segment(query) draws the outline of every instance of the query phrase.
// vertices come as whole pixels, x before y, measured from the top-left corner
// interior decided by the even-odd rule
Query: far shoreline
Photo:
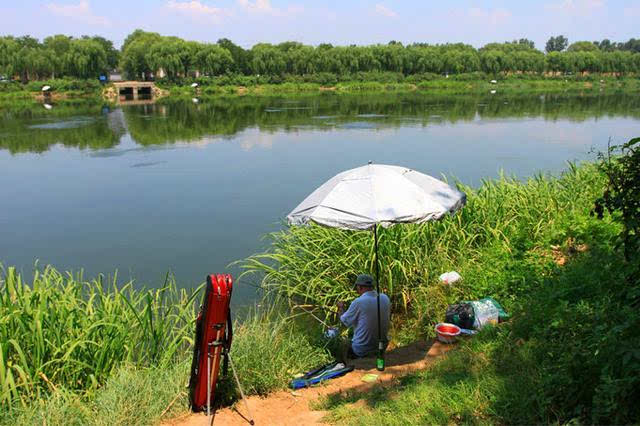
[[[401,81],[349,80],[330,84],[285,81],[280,83],[273,83],[246,85],[234,84],[218,84],[218,78],[185,79],[177,82],[161,81],[154,82],[160,95],[153,99],[170,98],[208,98],[254,96],[287,96],[334,93],[341,94],[403,92],[415,92],[427,94],[454,95],[477,93],[502,94],[548,92],[583,92],[587,93],[620,91],[640,93],[640,78],[636,76],[616,76],[601,74],[554,76],[547,76],[519,74],[497,77],[459,74],[447,77],[441,76],[420,81],[408,77]],[[84,98],[115,102],[119,99],[112,84],[104,85],[88,81],[60,79],[61,80],[34,81],[25,85],[15,82],[10,83],[12,87],[5,87],[0,89],[0,103],[10,104],[14,101],[32,100],[42,102]],[[47,85],[52,87],[47,94],[36,88]],[[83,85],[83,90],[76,87]]]

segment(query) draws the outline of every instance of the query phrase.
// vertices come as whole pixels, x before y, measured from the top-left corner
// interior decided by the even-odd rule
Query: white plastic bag
[[[499,311],[493,303],[489,300],[484,300],[482,301],[472,301],[471,304],[472,304],[475,316],[474,324],[474,328],[479,330],[483,327],[488,324],[497,324],[499,320]]]
[[[439,277],[440,281],[445,284],[452,284],[462,279],[462,278],[459,273],[455,271],[451,271],[441,274]]]

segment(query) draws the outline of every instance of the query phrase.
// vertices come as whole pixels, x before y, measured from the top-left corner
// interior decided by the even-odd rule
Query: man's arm
[[[351,327],[355,325],[357,321],[358,313],[357,305],[354,300],[350,305],[346,312],[343,313],[340,317],[341,322],[347,327]]]

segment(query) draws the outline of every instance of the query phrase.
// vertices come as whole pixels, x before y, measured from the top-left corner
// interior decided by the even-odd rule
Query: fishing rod
[[[307,309],[302,305],[295,305],[294,307],[300,308],[301,309],[310,315],[319,322],[323,325],[328,328],[334,328],[334,327],[329,325],[318,317],[311,311]]]
[[[305,308],[317,308],[327,313],[328,313],[340,316],[342,314],[338,311],[334,310],[324,307],[320,305],[313,305],[309,304],[307,305],[294,305],[294,308],[299,308],[304,310],[308,312]]]

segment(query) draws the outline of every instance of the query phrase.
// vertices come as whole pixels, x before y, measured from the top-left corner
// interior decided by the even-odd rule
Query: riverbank
[[[617,408],[628,422],[633,414],[622,405],[605,405],[620,392],[628,392],[634,381],[619,383],[619,370],[612,361],[637,342],[631,338],[614,347],[600,347],[600,338],[617,339],[607,328],[630,314],[610,294],[624,284],[622,262],[614,246],[619,227],[607,218],[600,220],[590,215],[593,204],[604,188],[605,178],[593,163],[570,167],[561,177],[535,176],[525,182],[505,178],[486,182],[478,189],[462,187],[468,196],[468,206],[451,218],[421,226],[396,226],[381,233],[380,243],[383,284],[394,302],[393,345],[432,338],[434,324],[441,320],[448,303],[492,295],[514,315],[510,323],[479,334],[431,371],[401,380],[399,387],[325,401],[324,407],[333,411],[330,421],[349,422],[345,413],[362,397],[371,403],[371,409],[358,407],[360,418],[375,424],[392,409],[394,420],[441,422],[483,421],[512,423],[600,419]],[[28,285],[12,268],[6,268],[0,285],[1,405],[0,423],[9,424],[64,424],[72,417],[82,424],[151,424],[187,412],[186,390],[195,311],[200,294],[177,289],[170,279],[161,290],[144,291],[103,278],[91,281],[47,268]],[[243,263],[249,272],[265,273],[263,285],[290,297],[291,301],[333,306],[338,299],[351,299],[349,271],[371,270],[370,236],[311,227],[296,228],[272,235],[273,247]],[[265,394],[285,387],[291,375],[325,361],[329,355],[318,325],[296,311],[272,309],[256,311],[237,327],[232,354],[247,394]],[[440,285],[436,276],[447,270],[458,270],[465,279],[454,286]],[[225,405],[237,398],[229,381],[224,382]],[[310,247],[325,246],[321,254]],[[277,252],[277,264],[268,261]],[[637,368],[632,359],[625,367]]]
[[[304,94],[322,92],[353,93],[409,92],[414,91],[437,94],[452,94],[488,92],[493,93],[537,92],[590,91],[640,90],[640,80],[636,77],[616,77],[594,74],[589,75],[549,76],[514,75],[494,77],[477,73],[445,76],[422,76],[418,75],[405,77],[400,74],[386,73],[369,80],[333,79],[329,79],[325,82],[318,82],[313,78],[286,78],[278,84],[261,82],[260,79],[248,77],[235,79],[222,77],[185,80],[182,84],[173,84],[169,82],[158,82],[159,86],[169,91],[170,96],[186,97],[234,95],[241,96],[247,95]],[[192,83],[198,83],[198,88],[191,87]]]
[[[17,102],[29,100],[34,100],[40,102],[53,102],[63,100],[78,99],[82,98],[87,99],[101,99],[104,86],[96,80],[88,80],[65,78],[63,79],[56,79],[31,81],[25,84],[15,81],[5,81],[0,84],[0,103],[10,104],[15,101]],[[42,89],[48,86],[47,90]]]
[[[237,96],[304,95],[327,92],[347,93],[423,92],[428,94],[509,93],[564,92],[582,92],[589,93],[623,91],[628,93],[640,91],[640,78],[633,76],[621,77],[601,74],[554,76],[519,74],[495,77],[479,73],[452,75],[448,77],[433,75],[417,75],[405,77],[396,73],[379,73],[365,76],[370,80],[356,80],[349,76],[320,78],[316,76],[300,77],[285,77],[274,83],[274,79],[245,76],[186,79],[178,83],[160,80],[155,83],[163,97],[180,98]],[[105,85],[89,80],[59,79],[44,81],[34,81],[24,85],[17,82],[3,83],[0,87],[0,104],[32,99],[42,102],[79,98],[94,98],[112,102],[118,99],[112,85]],[[43,86],[51,86],[46,94],[41,90]],[[191,87],[196,82],[198,87]]]

